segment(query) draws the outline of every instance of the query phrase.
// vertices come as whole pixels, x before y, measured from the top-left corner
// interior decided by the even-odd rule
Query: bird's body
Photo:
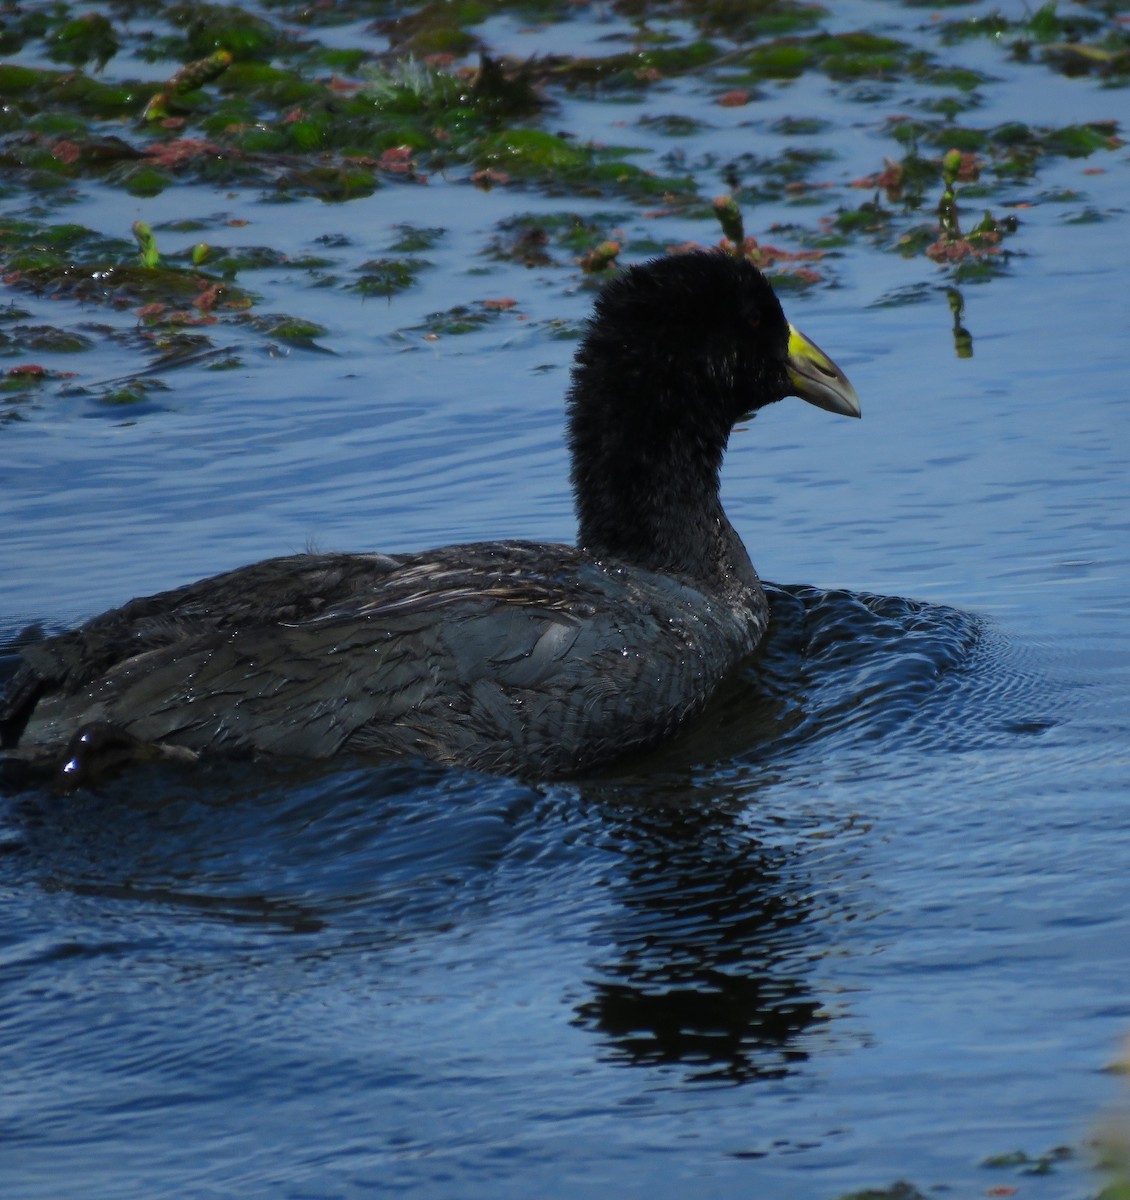
[[[126,745],[193,753],[261,753],[321,757],[349,751],[409,754],[490,771],[547,777],[570,775],[665,738],[702,707],[725,674],[760,642],[768,609],[756,574],[718,499],[718,474],[730,429],[743,415],[792,391],[835,411],[859,414],[853,391],[830,361],[786,324],[769,286],[751,265],[722,254],[693,254],[632,268],[605,290],[578,354],[570,400],[569,435],[581,546],[522,542],[479,543],[414,554],[309,554],[269,560],[131,603],[29,649],[0,706],[0,731],[6,748],[23,756],[58,754],[74,769],[74,744],[95,729]]]
[[[47,686],[22,734],[29,744],[62,746],[83,725],[112,726],[145,743],[231,753],[254,751],[321,758],[349,750],[414,754],[492,771],[558,776],[666,736],[701,706],[731,664],[757,644],[767,615],[761,590],[750,589],[745,606],[718,602],[688,581],[596,562],[570,546],[488,542],[417,555],[306,555],[272,560],[127,605],[26,652],[29,682]]]

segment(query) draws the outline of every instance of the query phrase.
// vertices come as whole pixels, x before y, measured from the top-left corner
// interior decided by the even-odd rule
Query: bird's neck
[[[570,433],[573,452],[573,478],[579,526],[578,543],[595,557],[616,559],[656,572],[686,576],[713,590],[735,596],[760,586],[749,556],[723,510],[719,494],[719,476],[726,435],[712,440],[658,430],[651,438],[642,427],[587,429],[583,414],[576,413]]]

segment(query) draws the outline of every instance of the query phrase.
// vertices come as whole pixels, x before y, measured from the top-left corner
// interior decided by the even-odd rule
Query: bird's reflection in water
[[[577,1019],[604,1034],[615,1060],[633,1064],[679,1064],[695,1079],[743,1080],[781,1075],[806,1054],[804,1033],[823,1018],[811,964],[826,953],[830,926],[855,914],[827,909],[827,877],[814,878],[810,836],[830,851],[857,825],[852,812],[822,812],[811,780],[832,760],[840,772],[868,768],[880,740],[888,758],[907,747],[917,763],[922,751],[994,742],[998,709],[1011,720],[1033,700],[1023,676],[1010,669],[1002,685],[1001,651],[979,618],[958,610],[892,597],[769,585],[774,620],[761,652],[723,685],[704,714],[678,739],[584,790],[624,858],[611,916],[603,929],[613,949],[597,959]],[[828,818],[839,831],[828,840]]]
[[[650,807],[619,813],[626,863],[617,909],[607,929],[613,952],[599,959],[589,983],[592,995],[577,1007],[578,1021],[603,1033],[614,1060],[637,1065],[682,1064],[694,1079],[741,1081],[787,1074],[790,1064],[807,1056],[797,1037],[820,1018],[821,1005],[805,978],[807,953],[815,936],[809,917],[811,906],[794,850],[770,845],[751,834],[735,805],[727,812],[716,804]]]

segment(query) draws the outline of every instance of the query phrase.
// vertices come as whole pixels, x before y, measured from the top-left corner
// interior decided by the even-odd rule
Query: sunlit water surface
[[[407,763],[143,770],[67,799],[15,784],[0,797],[1,1177],[8,1197],[334,1197],[404,1192],[429,1197],[831,1197],[903,1178],[970,1196],[1019,1179],[980,1166],[986,1156],[1073,1146],[1076,1158],[1021,1181],[1025,1198],[1088,1195],[1085,1146],[1117,1088],[1105,1071],[1130,1025],[1130,715],[1130,448],[1126,418],[1126,157],[1085,181],[1077,160],[1049,167],[1043,185],[1085,187],[1103,221],[1066,227],[1062,208],[1032,208],[1012,273],[965,294],[974,357],[955,358],[945,298],[900,308],[873,303],[933,268],[856,248],[838,266],[843,286],[789,301],[790,315],[846,367],[863,398],[865,421],[848,424],[795,403],[776,406],[735,437],[725,471],[727,506],[764,577],[777,580],[770,643],[677,743],[593,779],[543,788]],[[572,537],[560,411],[572,346],[538,321],[583,318],[592,296],[572,278],[506,267],[477,280],[462,261],[498,216],[498,196],[431,187],[337,207],[271,209],[188,187],[161,197],[163,217],[248,206],[256,241],[298,250],[326,229],[379,244],[396,220],[451,227],[419,289],[391,303],[289,293],[286,273],[266,273],[256,286],[331,326],[330,354],[250,348],[239,372],[186,371],[128,422],[61,395],[1,434],[0,628],[9,641],[32,622],[59,629],[124,598],[302,546],[398,549],[491,536]],[[529,318],[434,344],[398,331],[456,300],[515,295]],[[1126,95],[1043,75],[1044,101],[1027,75],[993,104],[1059,104],[1071,120],[1108,117]],[[93,193],[83,221],[117,226],[155,204]],[[877,146],[846,120],[841,176],[873,170]],[[711,239],[713,231],[673,218],[663,237]],[[564,207],[527,193],[524,211]]]

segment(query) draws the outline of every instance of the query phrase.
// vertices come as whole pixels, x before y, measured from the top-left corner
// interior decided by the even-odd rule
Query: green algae
[[[1020,1175],[1035,1176],[1053,1174],[1057,1166],[1074,1159],[1076,1154],[1072,1147],[1065,1145],[1058,1145],[1038,1155],[1029,1155],[1025,1150],[1017,1150],[990,1156],[981,1162],[982,1167],[993,1170],[1017,1168]]]
[[[410,257],[387,257],[366,261],[357,269],[355,282],[349,285],[349,289],[363,296],[380,296],[389,297],[413,287],[420,272],[433,265],[426,260]]]
[[[830,128],[831,122],[817,117],[799,117],[787,116],[779,119],[770,127],[773,132],[785,137],[808,136],[813,136],[824,132]]]
[[[182,61],[205,58],[217,51],[225,51],[238,61],[255,60],[267,61],[285,52],[290,37],[275,24],[236,6],[224,6],[193,2],[170,6],[163,14],[175,32],[151,44],[150,53],[157,58],[169,58]]]
[[[817,37],[813,39],[813,47],[822,68],[832,78],[848,79],[863,76],[872,77],[894,75],[909,62],[919,62],[921,57],[902,41],[861,31],[833,36]]]
[[[33,352],[54,353],[79,353],[90,349],[96,344],[92,338],[78,332],[47,325],[31,325],[18,323],[0,329],[0,356],[9,357]]]
[[[177,110],[192,111],[202,100],[195,95],[204,86],[221,76],[232,63],[233,55],[227,50],[219,49],[203,58],[189,63],[176,72],[160,91],[154,94],[147,103],[143,116],[147,121],[164,120]]]
[[[54,71],[5,63],[0,65],[0,92],[17,110],[29,115],[37,110],[48,106],[102,118],[139,113],[152,92],[152,85],[136,84],[116,84],[98,81],[80,72]]]
[[[606,90],[643,90],[665,77],[681,75],[700,70],[714,62],[721,56],[721,49],[713,42],[702,40],[683,46],[649,46],[606,56],[582,56],[556,64],[545,74],[547,80],[573,88],[584,86]]]
[[[137,222],[137,246],[123,239],[109,239],[79,224],[39,225],[31,221],[0,221],[0,266],[7,287],[54,299],[72,299],[114,310],[132,309],[139,321],[140,348],[147,354],[180,356],[213,345],[198,329],[243,315],[253,304],[255,297],[226,278],[162,260],[151,230]],[[114,338],[114,330],[88,324],[80,331],[28,324],[5,325],[0,353],[20,353],[31,350],[73,353],[95,348],[98,339]],[[276,329],[269,329],[269,336],[284,337]]]
[[[834,34],[816,33],[804,36],[786,36],[752,47],[742,58],[752,80],[794,80],[810,70],[820,70],[832,79],[844,81],[897,79],[905,76],[969,91],[985,80],[983,75],[973,70],[937,64],[931,55],[900,40],[864,31]]]
[[[380,186],[374,171],[366,165],[345,162],[336,164],[298,165],[285,169],[275,181],[276,198],[280,199],[298,194],[314,196],[326,201],[342,202],[370,195]]]
[[[596,159],[596,153],[591,146],[580,145],[561,136],[534,129],[511,129],[485,139],[479,148],[478,161],[482,166],[495,165],[514,173],[529,175],[551,175],[580,174],[588,171]]]
[[[442,336],[453,337],[477,332],[498,320],[501,310],[488,308],[480,304],[476,306],[461,304],[444,311],[428,314],[421,323],[408,327],[403,332],[423,335],[430,341]]]
[[[108,408],[130,408],[150,404],[153,393],[170,391],[171,387],[156,377],[132,379],[125,383],[109,385],[93,390],[94,397],[97,403]]]
[[[437,54],[466,55],[479,44],[477,37],[465,27],[480,23],[489,15],[490,6],[477,0],[434,0],[412,11],[378,21],[377,29],[389,38],[390,43],[395,50],[421,57]]]
[[[1115,83],[1125,84],[1130,73],[1130,31],[1116,20],[1116,11],[1110,9],[1101,16],[1093,16],[1074,9],[1063,9],[1053,1],[1029,11],[1021,18],[1011,18],[998,10],[967,19],[947,21],[939,28],[942,41],[952,44],[975,38],[990,38],[1006,47],[1014,60],[1023,63],[1038,62],[1068,76],[1094,75]]]
[[[603,243],[614,240],[613,233],[624,219],[623,214],[615,213],[584,216],[568,211],[556,213],[518,214],[500,221],[484,253],[495,260],[515,262],[529,267],[555,265],[579,261]]]
[[[441,227],[418,227],[405,222],[394,226],[397,236],[387,249],[393,252],[411,255],[434,248],[444,237],[446,230]]]
[[[500,171],[504,174],[555,185],[582,194],[599,195],[616,191],[635,198],[669,196],[693,191],[693,184],[685,178],[655,175],[624,160],[626,156],[637,152],[630,148],[580,144],[561,136],[534,129],[510,129],[484,139],[479,144],[476,158],[479,166]]]
[[[294,345],[325,350],[316,345],[316,339],[324,337],[331,332],[327,327],[309,320],[284,314],[262,314],[246,313],[239,319],[270,339],[282,341]]]
[[[809,67],[818,65],[818,55],[814,47],[799,41],[778,40],[777,42],[757,47],[750,51],[745,59],[751,79],[778,80],[795,79],[802,75]]]
[[[0,63],[0,194],[37,215],[22,231],[0,219],[0,256],[10,289],[144,310],[145,352],[181,345],[197,324],[241,319],[256,299],[233,282],[249,271],[285,271],[302,286],[386,298],[411,289],[445,234],[438,226],[396,224],[376,258],[348,254],[289,257],[269,246],[227,247],[222,236],[179,246],[162,234],[162,259],[144,279],[129,241],[106,239],[46,219],[99,185],[146,200],[186,184],[253,190],[260,203],[289,203],[309,197],[341,205],[386,188],[468,186],[494,191],[498,206],[473,273],[499,262],[554,268],[579,279],[625,258],[664,252],[669,241],[640,228],[641,217],[676,213],[708,230],[718,180],[750,214],[763,202],[819,211],[819,225],[777,228],[791,250],[753,242],[782,289],[835,284],[829,264],[797,266],[795,246],[829,255],[859,241],[914,259],[951,281],[990,279],[1006,267],[1007,253],[988,253],[1017,229],[982,212],[1027,188],[1036,203],[1056,202],[1034,187],[1045,162],[1106,154],[1122,145],[1114,122],[1045,127],[977,124],[975,113],[995,81],[945,49],[988,36],[1023,69],[1089,74],[1111,87],[1124,80],[1130,33],[1109,5],[947,17],[904,37],[869,28],[831,32],[828,10],[791,0],[618,1],[614,10],[635,24],[613,53],[506,58],[487,45],[486,19],[506,13],[544,28],[551,47],[555,25],[575,15],[565,0],[440,0],[403,10],[368,2],[304,8],[279,1],[251,11],[224,5],[122,3],[92,13],[61,2],[6,11],[0,51],[48,56],[73,70]],[[855,202],[835,161],[836,118],[799,111],[768,124],[771,135],[805,142],[752,154],[741,133],[731,158],[696,148],[699,134],[731,121],[764,129],[759,100],[813,74],[825,76],[834,95],[875,108],[873,130],[894,156],[855,186],[871,192]],[[577,92],[618,102],[648,148],[609,146],[569,133],[567,106]],[[958,238],[931,221],[948,152],[968,156],[956,197],[970,230]],[[318,28],[372,20],[390,45],[346,46],[319,41]],[[582,201],[604,197],[613,212],[521,213],[525,193]],[[302,344],[304,317],[258,319],[245,325],[265,337]],[[156,82],[98,75],[126,55],[160,64]],[[1101,219],[1103,211],[1072,192],[1062,226]],[[472,305],[457,321],[479,329],[492,320]],[[896,98],[912,115],[884,121]],[[697,97],[690,109],[667,94],[676,89]]]
[[[885,1188],[870,1189],[844,1194],[838,1200],[927,1200],[927,1196],[916,1187],[907,1181],[899,1181]]]
[[[233,61],[227,48],[182,68],[157,92],[150,91],[143,108],[150,122],[176,111],[182,120],[198,121],[210,141],[181,136],[137,146],[121,142],[120,159],[141,159],[104,174],[105,181],[141,196],[157,195],[170,185],[172,172],[230,186],[241,182],[272,183],[280,196],[303,194],[339,201],[370,194],[377,185],[374,169],[424,179],[417,157],[473,162],[481,166],[502,162],[510,172],[525,176],[541,173],[605,188],[622,184],[630,194],[647,195],[684,187],[681,180],[652,181],[648,172],[616,161],[630,151],[578,147],[538,128],[498,128],[516,115],[535,115],[544,105],[529,67],[509,68],[485,55],[470,79],[414,62],[397,61],[371,74],[365,85],[343,92],[279,66],[255,60]],[[78,178],[97,166],[81,140],[74,141],[77,149],[61,159],[47,147],[23,151],[19,167]],[[37,95],[60,81],[35,73],[16,84]],[[219,105],[198,91],[203,83],[213,84],[222,95]],[[335,162],[309,162],[309,156],[334,151]],[[412,150],[411,161],[388,156]],[[286,163],[285,156],[297,156],[308,161]],[[686,62],[703,56],[693,47]]]
[[[48,55],[53,61],[67,63],[76,66],[84,66],[89,62],[93,62],[96,70],[102,70],[108,61],[116,55],[120,47],[112,24],[104,14],[93,12],[63,22],[48,35]]]
[[[23,364],[0,372],[0,394],[10,402],[28,398],[33,395],[45,384],[53,380],[67,378],[65,373],[53,372],[35,364]],[[4,411],[4,420],[13,415],[10,411]]]
[[[1116,134],[1117,126],[1115,122],[1094,123],[1070,125],[1046,131],[1043,140],[1045,153],[1052,155],[1061,155],[1072,158],[1087,157],[1098,151],[1117,149],[1123,144]]]
[[[652,116],[648,115],[641,117],[637,123],[641,127],[654,130],[666,136],[675,137],[688,137],[710,127],[705,121],[682,114],[671,113]]]
[[[451,73],[408,57],[367,70],[365,83],[358,92],[358,99],[369,102],[374,110],[390,115],[443,117],[455,110],[469,107],[464,104],[465,84]]]

